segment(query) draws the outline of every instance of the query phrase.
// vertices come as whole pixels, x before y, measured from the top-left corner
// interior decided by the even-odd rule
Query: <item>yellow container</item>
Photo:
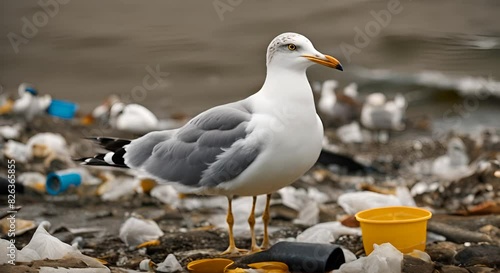
[[[409,253],[416,249],[425,251],[427,222],[433,215],[427,210],[414,207],[396,206],[391,207],[385,207],[370,209],[359,212],[355,215],[356,219],[360,222],[363,240],[363,246],[367,255],[373,251],[373,244],[380,244],[388,242],[403,253]]]

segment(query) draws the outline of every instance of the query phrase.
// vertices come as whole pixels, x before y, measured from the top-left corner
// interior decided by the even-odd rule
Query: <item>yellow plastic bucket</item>
[[[365,210],[357,213],[355,216],[360,223],[362,234],[364,250],[367,255],[373,251],[373,244],[380,244],[388,242],[403,253],[409,253],[416,249],[425,251],[427,222],[433,214],[427,210],[414,207],[396,206],[391,207],[384,207]]]

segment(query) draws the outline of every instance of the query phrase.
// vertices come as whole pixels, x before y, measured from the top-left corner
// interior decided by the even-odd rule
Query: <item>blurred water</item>
[[[59,6],[59,10],[43,26],[37,27],[38,33],[26,43],[19,45],[19,53],[15,53],[8,38],[9,33],[22,34],[23,17],[32,22],[33,16],[44,10],[37,1],[1,1],[0,50],[0,82],[13,92],[21,81],[28,81],[37,84],[42,92],[49,93],[57,98],[77,101],[85,109],[90,109],[110,94],[120,94],[152,108],[160,116],[166,116],[168,112],[185,112],[193,114],[214,105],[240,99],[258,90],[265,76],[265,50],[271,39],[278,34],[287,31],[299,32],[310,38],[318,50],[335,56],[343,62],[345,72],[341,73],[321,67],[312,67],[308,72],[310,80],[339,79],[343,85],[352,80],[363,82],[361,93],[380,91],[389,93],[419,90],[432,92],[444,89],[458,89],[452,85],[445,88],[433,85],[393,82],[401,75],[414,75],[428,71],[436,72],[448,80],[474,77],[500,81],[500,0],[467,0],[420,1],[400,0],[328,0],[306,1],[293,0],[227,1],[174,1],[92,0],[80,1],[74,0]],[[138,94],[134,94],[143,84],[143,79],[157,66],[169,76],[152,90]],[[354,45],[358,31],[371,27],[377,33],[368,38],[368,42],[351,54],[345,54],[345,45]],[[471,123],[483,122],[483,115],[498,115],[498,100],[481,100],[480,109],[473,112],[481,117]],[[384,85],[359,71],[390,71],[395,77],[385,80]],[[443,116],[443,107],[432,107],[436,99],[429,95],[425,105],[437,119]],[[390,5],[397,5],[398,14],[392,13],[374,28],[377,21],[373,14],[387,14]],[[221,3],[233,3],[224,13],[217,12],[214,4]],[[497,120],[493,119],[486,124],[500,127]]]

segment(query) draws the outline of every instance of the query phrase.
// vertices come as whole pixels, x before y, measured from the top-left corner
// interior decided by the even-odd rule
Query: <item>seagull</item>
[[[359,117],[360,107],[357,96],[357,83],[352,83],[345,87],[343,93],[335,92],[335,90],[338,86],[338,82],[335,80],[326,80],[321,87],[321,96],[318,103],[318,107],[321,113],[325,115],[326,121],[336,126],[341,126],[350,123]]]
[[[248,221],[251,231],[252,244],[251,252],[261,250],[256,244],[254,228],[256,196],[267,194],[266,208],[263,214],[264,230],[263,248],[269,248],[268,227],[270,218],[269,209],[271,193],[292,183],[312,167],[317,160],[322,149],[323,133],[323,125],[316,112],[311,88],[306,75],[307,68],[316,63],[332,68],[343,70],[339,61],[331,56],[320,53],[305,36],[294,33],[283,33],[272,40],[267,49],[266,61],[267,73],[263,86],[258,92],[242,100],[214,107],[196,116],[181,128],[171,130],[155,131],[133,140],[98,137],[93,139],[111,152],[81,159],[83,165],[110,166],[135,169],[144,173],[162,183],[172,183],[180,192],[204,195],[221,195],[227,197],[228,203],[227,219],[229,238],[229,246],[223,254],[236,255],[243,252],[234,245],[232,202],[234,196],[253,196],[253,205]]]
[[[432,173],[440,178],[444,179],[451,180],[466,176],[471,170],[469,166],[469,157],[467,153],[466,147],[463,141],[457,137],[453,137],[449,142],[447,146],[447,153],[435,159],[432,165]]]
[[[399,94],[396,95],[393,101],[386,101],[385,95],[381,93],[373,93],[368,96],[361,112],[361,123],[367,128],[373,130],[378,131],[377,140],[381,142],[387,142],[387,131],[395,130],[398,131],[404,130],[405,126],[403,120],[407,105],[405,98]],[[381,133],[385,133],[384,134],[383,140]]]

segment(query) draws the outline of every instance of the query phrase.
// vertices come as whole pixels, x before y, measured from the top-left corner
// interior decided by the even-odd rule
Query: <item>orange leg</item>
[[[241,253],[246,251],[236,248],[234,238],[233,230],[234,220],[232,212],[232,197],[228,197],[228,208],[226,220],[228,225],[229,240],[229,244],[228,248],[220,255],[238,255]]]
[[[268,249],[270,246],[268,230],[268,226],[270,221],[270,206],[271,194],[267,194],[266,205],[264,213],[262,217],[264,225],[264,236],[263,241],[261,247],[261,249]]]
[[[257,252],[262,250],[257,246],[256,242],[255,229],[254,230],[255,222],[255,209],[257,198],[257,196],[253,196],[252,210],[248,219],[249,227],[250,225],[251,237],[251,247],[250,251],[253,252]]]

